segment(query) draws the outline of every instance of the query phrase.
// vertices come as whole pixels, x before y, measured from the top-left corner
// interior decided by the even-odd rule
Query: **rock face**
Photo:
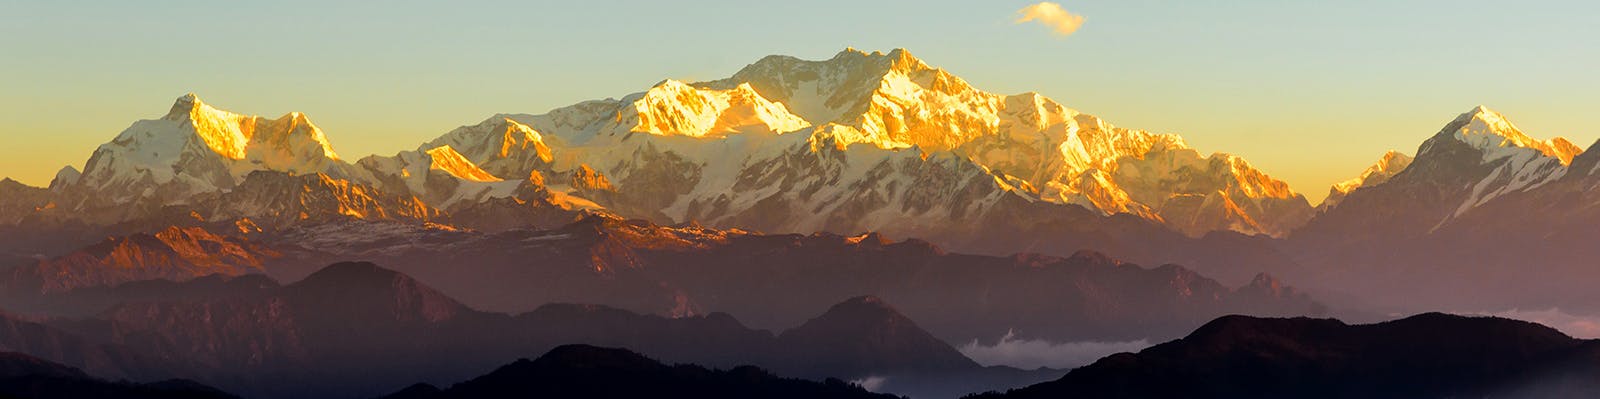
[[[1600,374],[1600,358],[1595,357],[1597,342],[1574,339],[1542,325],[1504,319],[1465,317],[1433,313],[1371,325],[1349,325],[1333,319],[1268,319],[1238,316],[1222,317],[1201,327],[1187,337],[1138,352],[1113,355],[1068,373],[1061,379],[1000,394],[980,395],[976,398],[1117,397],[1263,398],[1286,397],[1327,398],[1562,397],[1590,396],[1600,392],[1593,379]]]

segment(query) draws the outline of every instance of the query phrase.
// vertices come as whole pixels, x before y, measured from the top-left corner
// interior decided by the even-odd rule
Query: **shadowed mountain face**
[[[631,351],[582,345],[560,346],[534,360],[521,360],[501,367],[486,375],[459,383],[442,390],[428,385],[416,385],[382,399],[524,398],[537,397],[570,398],[621,398],[644,397],[675,398],[836,398],[893,399],[894,395],[876,394],[836,379],[829,379],[822,382],[781,378],[757,367],[745,366],[723,371],[688,365],[669,366]]]
[[[1358,398],[1537,397],[1589,397],[1600,393],[1600,365],[1596,342],[1574,339],[1548,327],[1520,321],[1430,313],[1378,324],[1350,325],[1331,319],[1268,319],[1229,315],[1207,324],[1188,336],[1135,353],[1120,353],[1075,370],[1058,380],[1000,394],[979,395],[985,398],[1044,398],[1067,397],[1098,398],[1147,397],[1224,398]]]
[[[153,376],[186,375],[253,397],[323,398],[376,395],[418,381],[437,384],[464,379],[523,354],[540,353],[562,345],[576,343],[623,347],[669,360],[724,368],[752,363],[793,377],[858,379],[873,376],[909,376],[901,382],[932,375],[969,380],[985,390],[1043,380],[1041,373],[980,367],[876,297],[860,297],[832,307],[810,322],[780,334],[751,329],[724,313],[674,318],[644,315],[601,306],[551,304],[517,316],[476,311],[408,276],[367,263],[340,263],[319,270],[301,281],[284,286],[266,285],[249,294],[211,297],[206,289],[184,289],[184,285],[215,285],[208,279],[173,284],[176,292],[196,292],[195,297],[118,304],[92,319],[53,322],[54,326],[23,322],[19,326],[54,334],[44,338],[0,336],[0,343],[41,356],[95,366],[102,372]],[[121,356],[73,357],[91,347]],[[37,342],[81,342],[64,350]],[[164,359],[134,363],[124,359]],[[945,396],[966,392],[945,390]]]
[[[80,370],[19,353],[5,352],[0,354],[0,397],[11,398],[46,399],[105,398],[140,399],[232,399],[238,397],[190,381],[180,380],[170,380],[152,383],[111,382],[91,377]]]

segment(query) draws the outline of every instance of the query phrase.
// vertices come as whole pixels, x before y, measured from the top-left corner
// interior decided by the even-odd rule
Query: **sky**
[[[488,1],[276,1],[272,2],[0,0],[0,175],[43,186],[64,165],[82,166],[96,146],[110,140],[135,120],[158,118],[184,93],[192,92],[223,110],[275,117],[295,110],[309,115],[345,159],[406,151],[457,126],[474,124],[496,113],[540,113],[584,100],[625,96],[668,78],[693,81],[722,78],[769,53],[823,60],[847,47],[886,51],[901,47],[987,91],[1006,94],[1034,91],[1123,127],[1180,134],[1199,151],[1235,153],[1318,202],[1334,182],[1353,177],[1391,148],[1408,153],[1455,116],[1481,103],[1501,112],[1536,139],[1563,135],[1584,148],[1600,137],[1600,125],[1585,120],[1600,103],[1600,1],[1344,1],[1252,0],[1226,1],[1059,0],[1064,10],[1083,19],[1072,29],[1016,20],[1031,1]]]

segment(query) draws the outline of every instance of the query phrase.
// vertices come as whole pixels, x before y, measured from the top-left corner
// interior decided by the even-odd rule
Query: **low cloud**
[[[1564,333],[1577,338],[1591,339],[1600,338],[1600,316],[1582,315],[1569,314],[1557,308],[1538,311],[1514,310],[1495,312],[1478,312],[1478,314],[1487,315],[1533,322],[1554,328]]]
[[[984,345],[975,340],[959,348],[964,355],[985,366],[1009,366],[1024,369],[1035,369],[1041,367],[1060,369],[1074,368],[1086,365],[1106,356],[1122,352],[1135,352],[1151,346],[1147,340],[1123,342],[1101,342],[1095,341],[1058,343],[1042,340],[1017,339],[1013,331],[1009,331],[993,345]]]
[[[887,381],[887,377],[875,376],[869,376],[862,379],[849,381],[854,384],[870,392],[879,392]]]
[[[1022,8],[1017,12],[1018,16],[1014,23],[1019,24],[1030,22],[1035,22],[1050,28],[1057,34],[1064,37],[1072,34],[1080,28],[1086,19],[1082,15],[1074,14],[1063,8],[1060,4],[1052,2],[1040,2]]]

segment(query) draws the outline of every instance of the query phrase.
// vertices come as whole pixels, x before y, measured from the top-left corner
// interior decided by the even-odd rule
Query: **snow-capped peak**
[[[110,142],[101,146],[90,158],[76,184],[100,193],[106,199],[119,202],[131,199],[155,197],[159,203],[183,202],[192,194],[231,188],[251,172],[263,170],[303,174],[325,172],[341,164],[323,134],[304,114],[291,113],[274,120],[228,112],[209,106],[192,92],[178,98],[163,118],[136,122]]]
[[[77,183],[82,174],[78,169],[70,165],[62,167],[52,180],[49,186],[52,190],[58,191]]]
[[[1408,167],[1414,159],[1410,156],[1400,152],[1391,150],[1387,152],[1377,162],[1366,169],[1359,175],[1353,178],[1337,183],[1331,187],[1328,195],[1319,206],[1319,211],[1325,211],[1335,206],[1353,191],[1365,187],[1375,186],[1385,182]]]
[[[1477,181],[1468,187],[1465,200],[1457,207],[1452,217],[1461,215],[1487,202],[1507,193],[1529,190],[1564,176],[1570,163],[1582,150],[1563,138],[1538,140],[1526,135],[1503,115],[1483,106],[1478,106],[1458,116],[1419,148],[1415,163],[1429,165],[1441,162],[1450,165],[1473,162],[1490,168],[1486,175],[1453,176]],[[1462,152],[1463,145],[1468,151]],[[1451,219],[1447,218],[1440,225]]]
[[[1474,148],[1484,151],[1484,162],[1512,156],[1513,152],[1499,149],[1516,147],[1532,149],[1546,156],[1558,158],[1563,165],[1569,164],[1573,158],[1583,150],[1564,138],[1558,137],[1546,140],[1537,140],[1526,135],[1503,115],[1484,106],[1480,105],[1459,116],[1440,133],[1454,138]]]
[[[176,100],[168,113],[163,119],[188,124],[199,138],[214,152],[227,158],[237,160],[245,158],[245,148],[249,141],[245,126],[253,117],[241,115],[219,110],[206,104],[195,93],[187,93]]]

